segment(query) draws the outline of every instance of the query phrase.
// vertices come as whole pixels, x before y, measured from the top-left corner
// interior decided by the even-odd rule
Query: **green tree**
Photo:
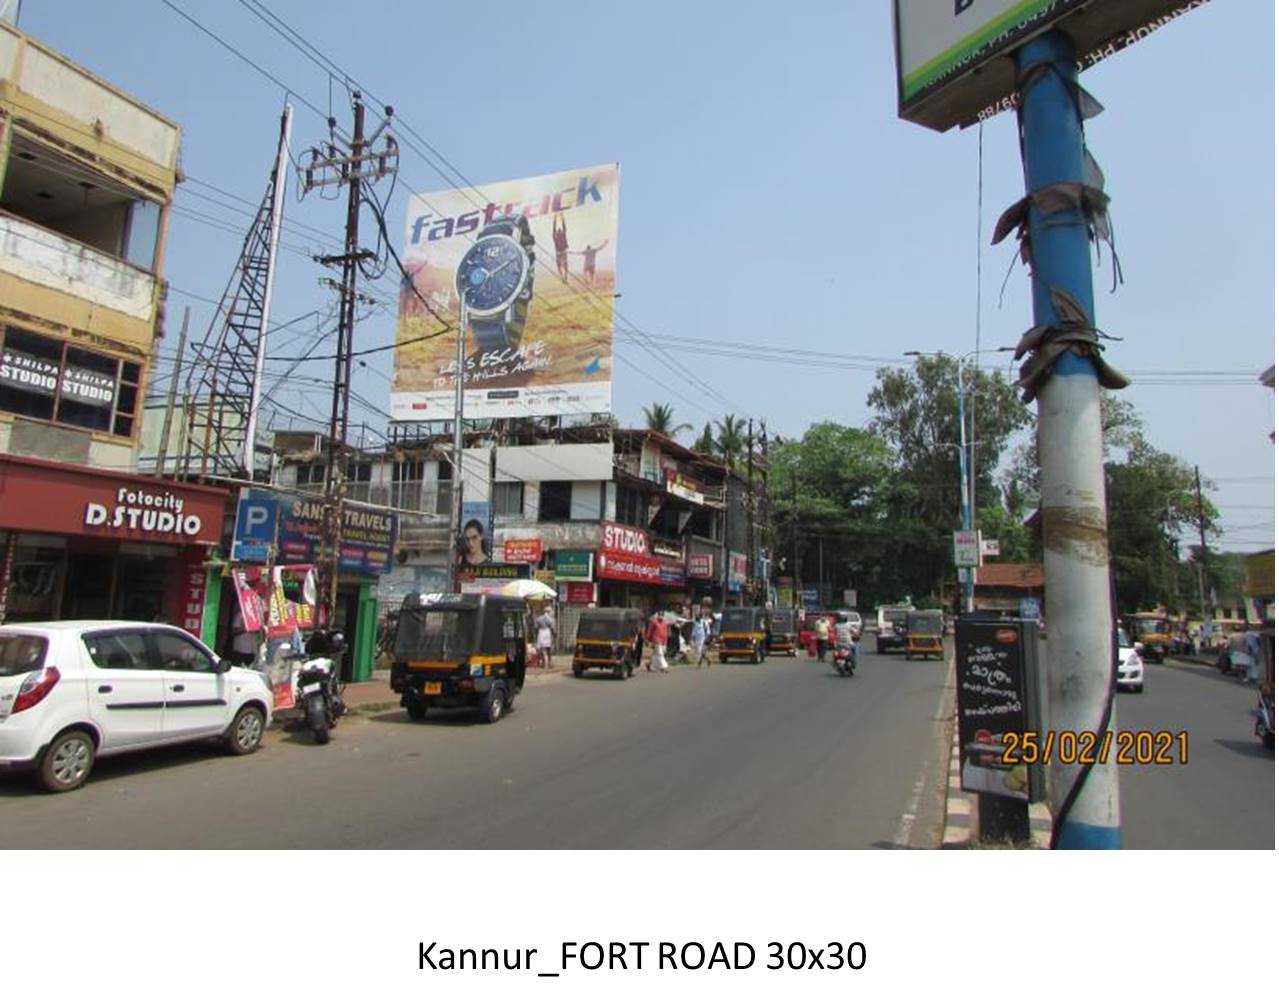
[[[716,453],[731,466],[735,467],[745,450],[746,444],[747,420],[728,413],[720,420],[715,420],[716,434]]]
[[[718,453],[716,441],[709,422],[704,425],[703,431],[694,443],[692,449],[702,454],[713,455]]]
[[[881,369],[867,402],[875,412],[870,428],[894,449],[897,461],[896,481],[881,494],[886,516],[883,531],[893,539],[881,542],[880,552],[890,563],[881,571],[884,584],[898,582],[914,596],[945,595],[954,579],[951,536],[960,519],[958,362],[950,357],[926,356],[917,358],[912,369]],[[999,486],[996,476],[1012,435],[1031,424],[1031,415],[1020,400],[1017,389],[998,374],[969,369],[964,371],[966,413],[975,402],[978,421],[976,470],[968,473],[975,480],[979,510],[1001,507],[1008,498],[1007,486]],[[1001,529],[1020,523],[1023,513],[1009,510],[1006,514],[987,518]]]
[[[674,424],[673,408],[667,403],[659,403],[655,402],[650,406],[645,406],[643,410],[648,430],[673,438],[683,432],[691,431],[693,427],[687,423]]]

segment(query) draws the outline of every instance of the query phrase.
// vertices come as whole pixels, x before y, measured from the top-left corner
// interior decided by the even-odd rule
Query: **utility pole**
[[[957,392],[959,419],[959,444],[958,448],[960,472],[961,529],[971,532],[973,514],[969,502],[969,481],[967,465],[967,445],[966,441],[963,372],[963,360],[960,359],[957,372]],[[964,581],[965,611],[971,613],[974,609],[974,600],[976,567],[969,567],[962,570]]]
[[[1047,379],[1038,390],[1045,581],[1049,613],[1047,624],[1048,691],[1045,727],[1057,735],[1106,732],[1115,728],[1112,690],[1114,613],[1112,609],[1098,368],[1092,356],[1066,351],[1057,356]],[[1026,42],[1015,53],[1022,89],[1021,118],[1024,171],[1028,196],[1052,186],[1085,186],[1083,134],[1074,43],[1063,31],[1051,30]],[[1095,330],[1088,220],[1079,205],[1047,212],[1031,200],[1027,213],[1035,325],[1049,325],[1057,335],[1093,335]],[[1051,763],[1048,768],[1049,795],[1054,815],[1055,847],[1065,849],[1112,849],[1120,847],[1118,770],[1112,760],[1084,766]],[[1060,313],[1054,294],[1068,295],[1086,316],[1087,332],[1078,332],[1079,323]]]
[[[452,487],[451,517],[453,546],[449,553],[452,564],[451,583],[454,592],[461,592],[461,574],[464,545],[463,532],[463,486],[462,471],[464,445],[463,428],[465,354],[465,339],[468,321],[468,309],[467,298],[464,293],[459,299],[459,321],[456,346],[455,399],[453,424],[452,473],[453,482]]]
[[[729,596],[729,541],[730,513],[732,505],[732,473],[727,446],[724,450],[725,480],[725,502],[723,532],[722,565],[722,606],[727,609]]]
[[[191,311],[188,305],[184,310],[183,320],[180,331],[176,359],[168,392],[164,417],[156,460],[156,476],[164,477],[169,440],[171,433],[173,416],[176,400],[177,386],[181,373],[184,357]]]
[[[342,271],[335,366],[324,489],[325,509],[321,596],[327,600],[327,624],[332,628],[336,618],[348,447],[347,443],[353,342],[357,296],[356,288],[361,263],[376,256],[359,246],[359,218],[363,184],[395,172],[399,163],[395,142],[388,134],[384,151],[373,151],[373,143],[388,128],[393,111],[386,106],[384,120],[370,137],[364,135],[365,108],[359,91],[352,94],[353,130],[349,141],[339,135],[335,118],[329,118],[330,140],[324,153],[312,147],[310,163],[305,167],[305,192],[331,185],[348,188],[346,227],[343,254],[317,258],[323,266],[341,266]]]
[[[792,572],[793,594],[793,606],[797,608],[802,607],[801,592],[801,581],[798,554],[798,529],[797,525],[798,511],[797,478],[793,467],[791,471],[792,507]]]
[[[754,452],[753,419],[748,419],[747,459],[748,463],[747,549],[748,557],[747,569],[750,598],[753,603],[758,601],[757,589],[758,571],[755,534],[755,515],[754,467],[755,469]]]
[[[768,437],[765,420],[761,420],[761,457],[762,469],[761,473],[762,483],[761,494],[762,514],[761,525],[763,529],[761,536],[762,540],[761,551],[767,555],[764,579],[764,603],[770,599],[769,585],[775,578],[775,558],[774,551],[775,537],[771,522],[770,498],[768,484],[769,467],[768,460]]]
[[[1197,507],[1198,525],[1201,547],[1198,566],[1198,594],[1201,617],[1201,625],[1206,626],[1210,619],[1207,607],[1206,594],[1207,546],[1199,466],[1195,465],[1195,480]]]

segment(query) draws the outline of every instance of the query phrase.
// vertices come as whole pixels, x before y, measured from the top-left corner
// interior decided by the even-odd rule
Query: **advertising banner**
[[[644,556],[601,552],[597,557],[596,571],[599,578],[654,584],[663,582],[661,561],[655,558]]]
[[[540,561],[542,554],[542,545],[540,539],[520,539],[516,540],[507,540],[504,544],[504,560],[509,562],[536,564]]]
[[[975,530],[953,531],[954,562],[956,566],[962,568],[975,568],[981,565],[980,542],[980,533]]]
[[[708,579],[713,578],[713,556],[709,554],[695,553],[689,555],[687,561],[687,573],[691,578]]]
[[[568,603],[582,603],[587,604],[595,602],[595,583],[570,582],[565,584],[565,598]]]
[[[555,571],[557,582],[571,581],[589,582],[592,578],[594,553],[587,551],[578,551],[560,550],[555,552]]]
[[[458,320],[460,304],[454,280],[459,261],[496,218],[520,213],[526,217],[535,240],[531,293],[523,330],[507,334],[504,344],[478,344],[474,330],[468,330],[465,349],[464,412],[470,418],[501,418],[611,411],[613,297],[616,285],[619,167],[614,164],[490,184],[478,189],[454,189],[410,196],[402,260],[413,285],[403,284],[399,305],[391,401],[391,412],[396,421],[433,421],[453,415],[456,362],[456,336],[430,337]]]
[[[396,514],[364,508],[348,502],[342,510],[342,541],[339,557],[339,571],[371,575],[381,575],[390,572],[398,533],[398,518]],[[278,521],[279,533],[279,556],[282,561],[292,564],[314,564],[320,560],[324,535],[324,505],[322,501],[282,496]]]
[[[488,563],[480,565],[465,566],[459,574],[460,592],[464,594],[487,593],[496,593],[513,580],[530,578],[530,567],[526,564],[507,564]]]

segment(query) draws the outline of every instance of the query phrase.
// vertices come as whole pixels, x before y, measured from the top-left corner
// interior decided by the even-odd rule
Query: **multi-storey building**
[[[676,609],[708,597],[722,604],[725,586],[726,469],[722,463],[648,430],[619,430],[604,422],[569,428],[551,422],[536,422],[468,433],[462,464],[464,522],[477,521],[484,531],[478,564],[461,569],[462,590],[498,588],[505,579],[534,577],[556,586],[562,641],[571,640],[580,610],[589,605]],[[408,591],[448,591],[453,585],[451,526],[453,474],[449,434],[406,438],[401,433],[383,452],[351,452],[346,469],[348,500],[398,509],[398,535],[392,571],[380,578],[379,594],[383,607],[397,606]],[[325,473],[323,444],[317,440],[309,449],[284,452],[277,479],[282,490],[321,489]],[[730,603],[746,583],[729,582]],[[745,569],[745,555],[734,552],[740,569]]]
[[[159,617],[200,630],[203,563],[208,546],[220,540],[224,492],[132,476],[143,398],[162,319],[164,234],[177,176],[179,128],[167,119],[7,23],[0,23],[0,549],[0,619],[125,616],[149,620]]]

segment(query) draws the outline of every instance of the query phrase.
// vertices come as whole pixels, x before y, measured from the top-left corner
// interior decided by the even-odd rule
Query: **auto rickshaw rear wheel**
[[[423,700],[414,696],[410,696],[406,702],[405,706],[407,714],[410,720],[416,722],[421,722],[426,718],[427,710],[427,705]]]
[[[481,707],[481,713],[488,724],[498,723],[503,713],[506,702],[506,688],[499,682],[495,682],[483,700]]]

